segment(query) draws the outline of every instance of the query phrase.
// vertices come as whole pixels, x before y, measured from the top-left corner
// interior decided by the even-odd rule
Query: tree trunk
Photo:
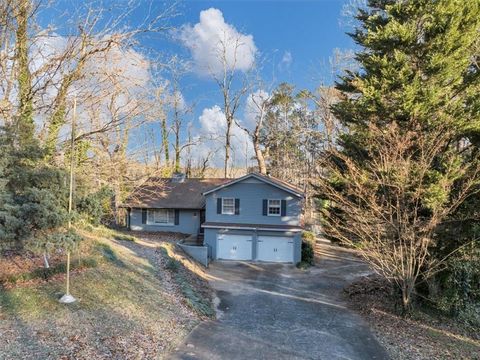
[[[228,165],[230,157],[230,136],[232,121],[229,119],[227,119],[226,139],[225,140],[225,152],[224,171],[224,177],[228,179]]]
[[[260,173],[266,175],[267,171],[265,162],[265,158],[262,150],[259,143],[258,137],[254,137],[253,139],[253,143],[255,154],[257,161]]]
[[[163,118],[162,121],[161,125],[162,137],[162,145],[164,152],[166,165],[168,168],[170,160],[169,155],[169,150],[168,135],[166,122],[166,118]]]
[[[34,135],[33,106],[31,92],[31,73],[29,69],[28,46],[28,22],[30,10],[30,0],[20,0],[19,9],[16,18],[18,26],[16,33],[16,57],[18,61],[18,81],[19,103],[19,115],[17,121],[17,128],[19,141],[21,146],[31,141]]]
[[[414,281],[412,280],[407,280],[409,279],[403,281],[401,292],[402,290],[402,305],[403,315],[407,315],[411,312],[412,308],[412,297],[414,286]]]
[[[180,172],[180,151],[179,147],[176,147],[175,150],[175,172]]]
[[[178,173],[179,171],[180,173],[180,150],[181,152],[180,145],[180,131],[179,126],[177,126],[175,134],[175,147],[174,152],[175,150],[175,158],[174,171]]]

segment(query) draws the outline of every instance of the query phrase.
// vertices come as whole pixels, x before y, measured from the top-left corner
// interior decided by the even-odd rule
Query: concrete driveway
[[[329,359],[388,359],[386,353],[375,339],[365,322],[355,313],[346,308],[340,293],[346,284],[354,279],[369,272],[367,267],[347,252],[338,250],[329,246],[319,246],[317,250],[317,265],[307,271],[301,271],[292,266],[276,264],[257,264],[238,262],[216,262],[210,265],[209,273],[212,277],[212,286],[216,291],[218,299],[218,320],[202,323],[190,333],[185,342],[170,358],[175,359]]]

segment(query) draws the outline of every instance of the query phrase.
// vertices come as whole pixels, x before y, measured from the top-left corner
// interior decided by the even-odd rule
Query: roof
[[[204,207],[205,203],[205,199],[202,193],[231,180],[230,179],[216,178],[205,179],[193,178],[186,179],[182,182],[176,182],[169,178],[150,178],[142,185],[135,189],[135,190],[125,202],[124,207],[137,208],[160,208],[183,209],[200,209]]]
[[[246,229],[269,230],[276,231],[274,230],[289,231],[301,231],[303,228],[297,225],[289,225],[281,224],[277,225],[273,224],[253,224],[231,223],[207,222],[206,222],[201,225],[204,228],[227,228]]]
[[[253,177],[259,180],[274,186],[290,193],[298,197],[303,197],[303,190],[295,186],[284,181],[274,177],[261,174],[257,172],[253,172],[241,177],[225,182],[215,187],[204,192],[203,195],[207,195],[208,194],[229,186],[242,181],[248,178]]]

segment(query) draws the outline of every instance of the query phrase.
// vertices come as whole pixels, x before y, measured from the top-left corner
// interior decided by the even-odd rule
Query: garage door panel
[[[252,260],[252,246],[253,242],[252,237],[253,236],[247,235],[220,234],[222,235],[218,235],[218,253],[217,257],[220,259],[235,260]]]
[[[259,236],[257,243],[257,259],[261,261],[274,262],[293,262],[293,237],[269,236]]]

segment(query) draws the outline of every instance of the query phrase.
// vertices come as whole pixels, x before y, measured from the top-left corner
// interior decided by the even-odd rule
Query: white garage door
[[[218,239],[217,256],[219,259],[238,260],[252,260],[252,236],[248,235],[221,234],[216,238]]]
[[[262,261],[275,262],[293,262],[293,238],[291,237],[262,236],[259,236],[258,239],[257,256],[258,260]]]

